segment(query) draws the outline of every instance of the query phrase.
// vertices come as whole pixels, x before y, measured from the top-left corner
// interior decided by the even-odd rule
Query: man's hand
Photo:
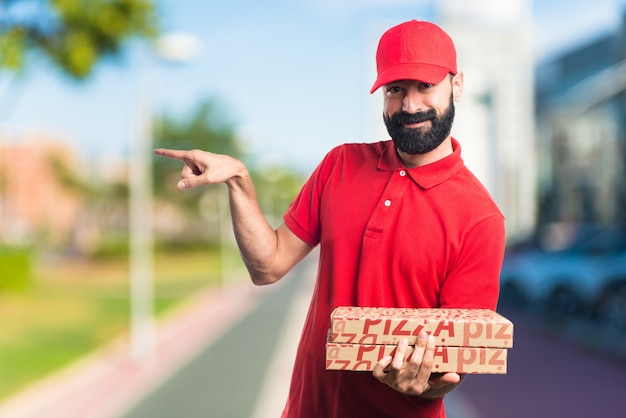
[[[225,183],[228,188],[230,209],[235,237],[243,260],[247,267],[253,282],[259,286],[276,282],[309,253],[312,248],[292,232],[283,222],[276,230],[266,220],[259,206],[254,185],[248,171],[242,162],[229,156],[198,150],[182,151],[184,150],[156,149],[154,154],[181,161],[185,164],[182,170],[181,179],[177,184],[178,189],[187,189],[219,183]]]
[[[194,188],[196,187],[219,183],[227,183],[234,178],[242,175],[242,173],[247,173],[243,164],[239,161],[227,155],[216,154],[199,150],[191,150],[187,151],[181,150],[157,149],[153,151],[157,155],[181,161],[185,164],[182,170],[181,179],[176,186],[180,189]]]
[[[441,397],[455,388],[463,378],[456,373],[432,374],[432,370],[435,348],[434,339],[425,332],[420,332],[414,350],[406,364],[403,363],[408,346],[407,339],[400,341],[393,357],[388,356],[380,360],[373,372],[374,377],[399,392],[410,395],[417,395],[430,398]]]

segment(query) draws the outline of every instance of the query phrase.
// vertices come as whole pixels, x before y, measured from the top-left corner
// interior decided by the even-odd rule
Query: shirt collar
[[[461,145],[453,138],[451,138],[453,153],[438,161],[422,166],[411,168],[406,168],[399,157],[397,153],[395,144],[391,140],[387,141],[386,146],[381,155],[378,165],[378,169],[384,171],[389,171],[406,170],[412,179],[420,186],[425,189],[433,187],[443,182],[451,177],[459,171],[463,166],[463,161],[461,157]]]

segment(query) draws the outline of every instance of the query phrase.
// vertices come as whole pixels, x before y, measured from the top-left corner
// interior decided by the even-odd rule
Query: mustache
[[[430,109],[427,111],[421,112],[417,112],[412,114],[403,111],[393,114],[390,119],[392,123],[399,125],[404,125],[418,123],[423,122],[428,120],[432,120],[436,119],[437,115],[435,109]]]

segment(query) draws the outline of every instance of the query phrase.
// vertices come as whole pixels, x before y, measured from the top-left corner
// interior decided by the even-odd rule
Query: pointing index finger
[[[156,155],[165,157],[178,160],[183,161],[188,157],[188,151],[159,148],[154,150],[154,154]]]

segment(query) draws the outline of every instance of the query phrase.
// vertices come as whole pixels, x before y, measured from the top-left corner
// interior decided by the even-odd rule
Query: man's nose
[[[423,110],[423,104],[421,94],[413,89],[409,89],[403,99],[403,103],[402,110],[407,113],[412,114]]]

